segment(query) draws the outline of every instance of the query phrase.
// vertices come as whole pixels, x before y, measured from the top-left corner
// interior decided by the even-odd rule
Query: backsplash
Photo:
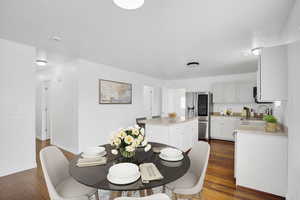
[[[213,112],[223,112],[225,109],[230,110],[235,113],[241,113],[243,109],[243,107],[246,107],[254,109],[256,113],[262,113],[268,108],[274,108],[273,104],[213,104]]]
[[[245,107],[246,107],[254,109],[255,113],[262,113],[268,108],[272,108],[273,112],[273,115],[277,118],[278,122],[286,125],[287,124],[287,120],[285,116],[286,112],[286,102],[283,101],[279,104],[281,105],[271,104],[213,104],[213,112],[218,112],[218,113],[222,112],[226,109],[228,109],[235,113],[241,113],[244,106]]]

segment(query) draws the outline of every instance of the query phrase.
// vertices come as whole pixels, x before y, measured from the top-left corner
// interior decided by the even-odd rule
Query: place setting
[[[111,146],[114,148],[110,151],[115,155],[120,154],[121,159],[118,160],[122,162],[110,167],[108,171],[107,179],[110,183],[120,185],[124,185],[129,184],[135,182],[141,178],[142,183],[148,183],[151,181],[159,180],[163,179],[163,177],[154,163],[143,163],[147,158],[151,157],[151,150],[152,146],[147,141],[144,134],[144,129],[138,126],[133,127],[129,127],[125,129],[121,129],[114,134],[111,139]]]
[[[138,126],[132,126],[134,127],[123,128],[118,130],[112,134],[109,140],[109,144],[96,147],[91,147],[87,148],[75,159],[71,161],[70,170],[70,174],[78,181],[87,185],[106,190],[119,191],[133,191],[157,187],[164,185],[181,177],[188,169],[190,165],[190,161],[187,155],[178,149],[164,144],[152,142],[148,142],[143,129]]]
[[[107,159],[105,156],[107,153],[105,149],[105,147],[89,147],[81,154],[79,159],[78,160],[76,165],[79,167],[88,167],[92,166],[103,165],[107,163]]]

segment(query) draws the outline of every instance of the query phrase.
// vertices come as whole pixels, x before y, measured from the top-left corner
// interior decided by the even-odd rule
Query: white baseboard
[[[26,164],[21,167],[17,167],[4,170],[1,170],[0,173],[0,177],[6,176],[9,175],[20,172],[27,170],[32,169],[37,167],[37,163],[35,161],[34,163],[30,163]]]
[[[44,141],[49,139],[51,138],[43,138],[39,136],[36,135],[36,138],[39,140]]]

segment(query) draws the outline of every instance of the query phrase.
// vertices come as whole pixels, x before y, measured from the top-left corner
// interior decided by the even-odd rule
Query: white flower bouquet
[[[147,143],[147,141],[145,138],[144,129],[136,125],[136,126],[123,129],[121,129],[116,133],[112,136],[110,143],[114,148],[111,152],[116,155],[119,151],[122,156],[126,158],[130,158],[134,156],[135,155],[135,151],[137,147],[141,146],[146,147],[143,149],[147,152],[151,149],[151,145]]]

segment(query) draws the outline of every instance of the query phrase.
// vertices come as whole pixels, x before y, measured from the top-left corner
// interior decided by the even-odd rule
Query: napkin
[[[77,166],[79,167],[83,167],[94,166],[106,164],[107,160],[105,157],[99,157],[95,158],[79,158],[77,162]]]
[[[141,174],[142,182],[148,183],[147,182],[155,180],[159,180],[163,179],[163,177],[156,166],[152,163],[144,163],[139,166]]]

